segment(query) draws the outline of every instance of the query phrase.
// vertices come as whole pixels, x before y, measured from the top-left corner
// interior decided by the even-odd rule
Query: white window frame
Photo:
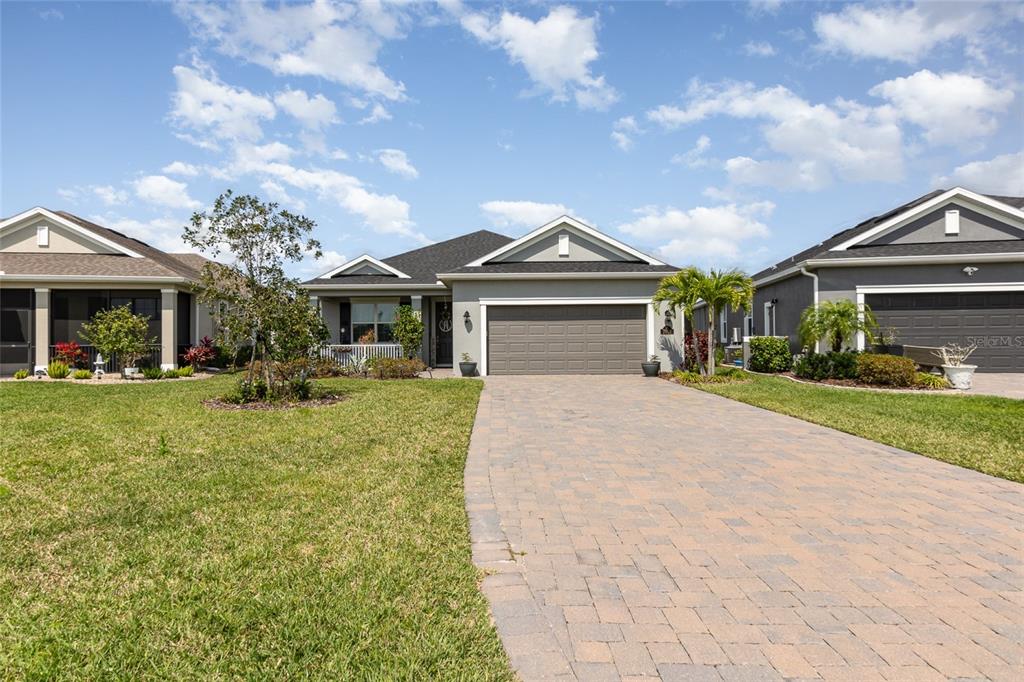
[[[764,336],[774,336],[774,316],[775,318],[774,310],[775,304],[769,301],[764,303]]]
[[[386,343],[398,343],[393,341],[385,342],[379,341],[378,324],[380,325],[378,304],[388,304],[396,306],[400,304],[400,298],[358,297],[351,297],[349,300],[350,306],[354,306],[358,304],[369,305],[373,305],[373,327],[375,344]],[[358,345],[358,340],[354,333],[354,328],[355,324],[353,311],[350,307],[349,320],[349,331],[352,345]],[[365,321],[358,324],[367,324]],[[393,320],[391,322],[387,324],[393,324]]]

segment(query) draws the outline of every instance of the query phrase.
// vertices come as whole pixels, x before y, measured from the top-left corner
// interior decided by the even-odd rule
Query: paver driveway
[[[1024,679],[1024,568],[1024,487],[660,380],[635,377],[495,377],[486,379],[467,464],[467,501],[477,564],[490,571],[482,584],[513,666],[525,680],[559,677],[595,680],[650,676],[681,680],[828,679],[869,680]]]

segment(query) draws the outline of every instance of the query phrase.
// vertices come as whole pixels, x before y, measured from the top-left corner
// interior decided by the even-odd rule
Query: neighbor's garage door
[[[488,373],[497,375],[510,374],[609,374],[638,373],[645,356],[645,305],[543,305],[488,307]]]
[[[1024,372],[1024,292],[973,292],[971,293],[887,294],[866,296],[865,301],[874,313],[881,328],[894,327],[899,331],[897,343],[909,345],[941,346],[952,342],[967,345],[977,342],[978,348],[968,361],[978,365],[978,372]]]

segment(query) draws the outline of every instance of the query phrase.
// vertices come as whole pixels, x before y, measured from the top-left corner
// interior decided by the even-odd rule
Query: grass
[[[1024,482],[1024,401],[992,397],[878,392],[841,389],[801,384],[777,377],[752,375],[749,382],[726,384],[701,384],[695,388],[819,424],[946,462],[1012,481]]]
[[[208,411],[199,401],[227,391],[230,376],[195,382],[156,382],[146,385],[80,386],[57,383],[6,383],[0,389],[0,666],[4,678],[93,679],[246,678],[415,679],[512,679],[471,560],[462,486],[464,462],[481,384],[462,380],[389,382],[330,380],[323,383],[350,398],[330,407],[271,412]]]

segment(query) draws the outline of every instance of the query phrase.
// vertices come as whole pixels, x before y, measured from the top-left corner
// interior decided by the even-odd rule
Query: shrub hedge
[[[857,379],[857,359],[858,353],[847,351],[842,352],[830,352],[822,354],[811,353],[798,359],[793,368],[794,374],[801,378],[818,381],[829,379]]]
[[[788,339],[783,337],[753,337],[750,341],[750,369],[757,372],[786,372],[792,367],[792,354],[790,350]]]
[[[420,372],[425,370],[425,364],[418,358],[407,359],[401,358],[382,358],[372,358],[368,363],[371,373],[380,379],[403,379],[416,378]]]
[[[909,358],[885,354],[863,353],[857,356],[857,378],[864,383],[902,387],[914,385],[917,372],[915,363]]]

